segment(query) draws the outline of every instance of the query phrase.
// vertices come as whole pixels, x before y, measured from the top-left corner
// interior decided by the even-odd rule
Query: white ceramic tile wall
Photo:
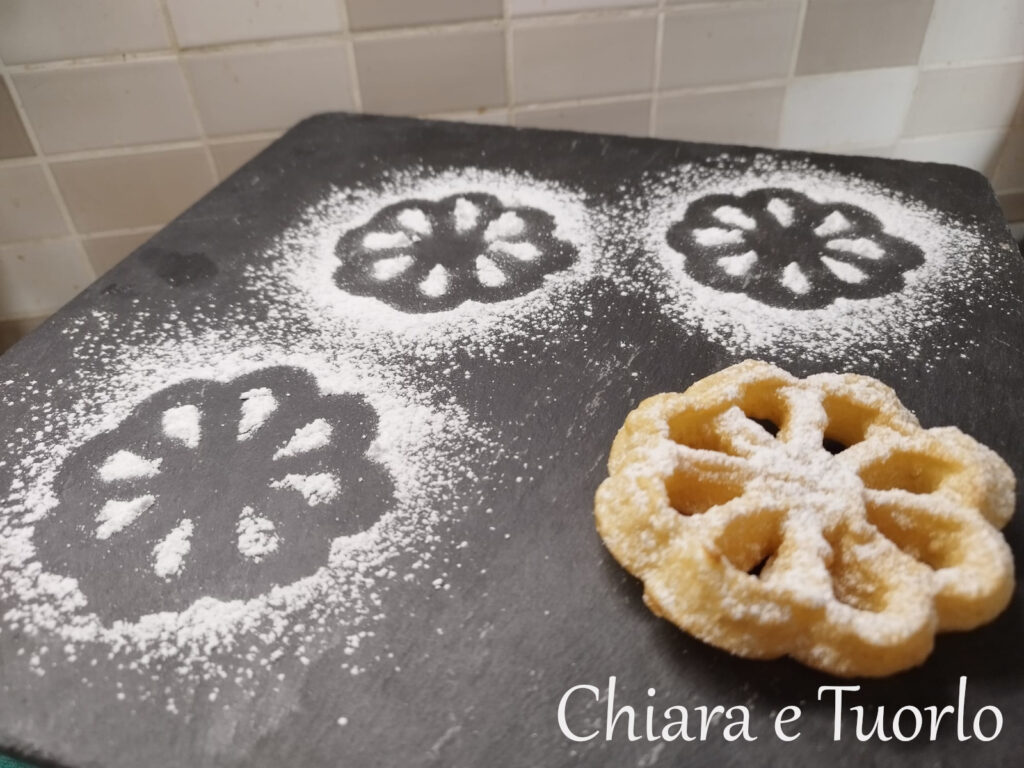
[[[0,0],[0,347],[140,244],[176,214],[307,114],[336,109],[418,115],[475,122],[817,149],[959,163],[990,175],[1009,218],[1024,220],[1024,0],[216,0]]]

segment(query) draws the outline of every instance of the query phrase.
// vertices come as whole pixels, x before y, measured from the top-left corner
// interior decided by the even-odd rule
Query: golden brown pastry
[[[700,380],[685,392],[652,396],[630,413],[612,446],[608,476],[597,492],[595,510],[598,530],[612,555],[645,585],[644,599],[651,610],[703,641],[744,657],[769,658],[789,655],[814,668],[843,676],[882,676],[920,664],[931,652],[936,631],[970,629],[991,620],[1006,607],[1013,589],[1013,557],[1000,531],[1015,508],[1014,474],[999,456],[952,426],[924,430],[889,388],[873,378],[850,374],[820,374],[801,380],[765,362],[747,361]]]

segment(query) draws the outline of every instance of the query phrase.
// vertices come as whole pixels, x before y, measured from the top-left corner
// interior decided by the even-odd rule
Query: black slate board
[[[990,626],[964,635],[942,635],[926,665],[886,680],[865,681],[853,704],[896,707],[955,704],[958,679],[968,677],[968,713],[985,704],[1000,707],[1006,724],[995,742],[958,741],[948,728],[937,742],[832,741],[832,707],[816,701],[817,687],[838,681],[788,661],[743,661],[699,643],[652,615],[640,601],[641,588],[606,554],[594,529],[591,503],[614,435],[628,410],[650,393],[681,390],[698,378],[745,357],[665,317],[650,294],[626,295],[598,273],[582,289],[594,311],[590,317],[568,315],[557,339],[517,343],[490,357],[458,352],[451,359],[398,361],[441,386],[480,423],[504,425],[505,450],[475,469],[487,482],[458,484],[471,511],[447,521],[440,554],[467,561],[451,573],[446,594],[413,580],[388,591],[386,617],[377,629],[401,665],[354,676],[341,672],[343,648],[327,647],[308,667],[288,665],[292,696],[285,703],[271,691],[212,703],[199,696],[170,714],[161,701],[117,699],[118,670],[102,655],[33,672],[28,661],[45,641],[0,626],[0,747],[36,762],[64,766],[351,766],[792,765],[1013,765],[1024,750],[1023,606],[1019,591],[1008,610]],[[76,356],[76,339],[101,334],[116,348],[159,332],[161,314],[181,310],[183,335],[243,321],[257,328],[269,308],[241,276],[246,265],[262,259],[269,243],[333,186],[370,182],[383,170],[423,162],[445,169],[462,165],[515,171],[570,184],[601,205],[644,197],[643,174],[687,162],[710,162],[725,151],[742,163],[758,152],[741,148],[334,114],[308,119],[227,180],[2,358],[0,381],[7,381],[0,433],[12,434],[45,397],[57,414],[84,397],[75,387],[76,373],[103,371],[104,359]],[[943,309],[949,321],[921,331],[916,358],[895,344],[871,364],[839,358],[823,363],[795,348],[780,350],[772,361],[800,376],[836,367],[874,375],[891,384],[925,425],[955,424],[1001,453],[1019,476],[1024,475],[1024,267],[985,179],[962,168],[861,158],[769,153],[862,178],[909,195],[977,232],[988,264],[988,285],[970,284]],[[638,707],[747,705],[758,741],[726,743],[715,729],[707,743],[649,743],[623,738],[572,744],[559,732],[555,713],[561,695],[574,684],[605,685],[614,674],[620,701]],[[771,714],[787,705],[803,706],[799,740],[784,744],[771,733]],[[514,483],[523,462],[536,463],[556,455],[532,483]],[[1024,522],[1018,516],[1004,532],[1013,551],[1024,552]],[[646,257],[639,246],[612,256],[626,267]],[[603,718],[603,703],[571,716]],[[0,613],[16,606],[16,598],[0,593]],[[102,329],[94,309],[115,319]],[[26,386],[32,379],[52,386],[48,392]],[[95,578],[103,584],[103,563],[97,561]]]

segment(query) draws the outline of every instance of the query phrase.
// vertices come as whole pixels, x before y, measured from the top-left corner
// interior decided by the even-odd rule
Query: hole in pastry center
[[[777,436],[780,430],[779,425],[774,421],[770,419],[749,417],[753,421],[759,425],[773,437]]]
[[[683,467],[666,479],[665,485],[670,505],[679,513],[686,516],[702,514],[713,508],[740,496],[743,492],[742,485],[725,477],[711,476],[694,467]]]
[[[715,544],[722,555],[736,569],[755,578],[760,578],[770,572],[772,563],[782,545],[781,514],[775,510],[760,510],[754,513],[741,515],[729,521],[715,539]]]
[[[824,449],[833,455],[837,455],[846,450],[849,446],[840,441],[825,436],[822,443]]]
[[[669,422],[669,436],[675,443],[699,450],[705,450],[734,455],[739,455],[728,441],[727,437],[722,435],[714,426],[714,416],[710,413],[702,411],[687,411],[674,416]]]
[[[921,453],[905,451],[891,454],[861,469],[859,473],[862,481],[866,487],[877,490],[901,489],[916,494],[929,494],[938,490],[946,476],[953,473],[954,468],[947,463]]]
[[[965,546],[963,532],[955,520],[944,519],[939,516],[931,516],[922,520],[920,515],[905,510],[896,505],[877,500],[866,503],[867,520],[888,539],[908,555],[933,569],[939,569],[958,565],[963,561]]]
[[[759,577],[766,566],[775,554],[772,553],[765,556],[759,561],[756,563],[747,571],[748,575]]]
[[[871,424],[877,420],[879,415],[877,411],[834,395],[825,396],[822,404],[827,416],[827,424],[824,435],[823,448],[835,455],[849,447],[863,441]]]

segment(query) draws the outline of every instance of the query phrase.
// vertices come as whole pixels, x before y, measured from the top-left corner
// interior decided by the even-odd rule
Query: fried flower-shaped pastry
[[[685,392],[655,395],[631,412],[611,447],[608,477],[598,489],[595,508],[598,531],[614,557],[645,584],[644,599],[651,610],[707,643],[748,658],[772,658],[789,655],[812,667],[841,676],[883,676],[920,664],[931,652],[936,631],[971,629],[991,620],[1007,606],[1013,587],[1013,558],[1000,530],[1013,513],[1015,480],[1009,467],[992,451],[951,426],[924,430],[891,390],[873,378],[850,374],[819,374],[802,380],[764,362],[747,361],[700,380]]]

